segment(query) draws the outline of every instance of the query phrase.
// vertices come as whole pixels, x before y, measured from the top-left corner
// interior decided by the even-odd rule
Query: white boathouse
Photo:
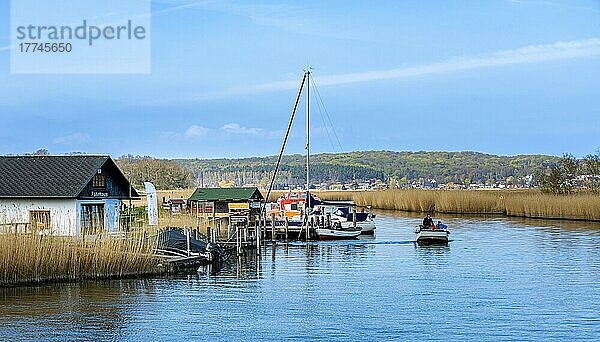
[[[110,156],[77,155],[76,156],[0,156],[0,232],[15,232],[67,236],[95,234],[106,232],[118,232],[123,228],[121,213],[127,204],[123,201],[139,198],[138,194]]]

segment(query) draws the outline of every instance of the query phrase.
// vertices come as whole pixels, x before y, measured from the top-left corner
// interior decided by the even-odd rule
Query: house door
[[[108,232],[115,232],[119,231],[120,227],[120,215],[121,201],[117,199],[107,199],[105,202],[105,210],[106,216],[105,214],[106,219],[105,226]]]
[[[81,204],[81,233],[85,235],[100,234],[104,229],[104,217],[105,215],[104,204]]]

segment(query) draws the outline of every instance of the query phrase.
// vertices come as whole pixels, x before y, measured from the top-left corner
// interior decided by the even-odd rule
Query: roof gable
[[[252,199],[260,200],[264,199],[257,187],[247,187],[245,188],[197,188],[190,198],[190,200],[197,201],[240,201]]]
[[[6,198],[19,197],[23,198],[38,197],[45,197],[76,198],[85,186],[89,183],[96,172],[108,162],[114,164],[110,156],[99,156],[83,155],[81,156],[20,156],[0,157],[0,198]],[[120,176],[126,177],[118,170]],[[134,189],[131,194],[137,195]]]

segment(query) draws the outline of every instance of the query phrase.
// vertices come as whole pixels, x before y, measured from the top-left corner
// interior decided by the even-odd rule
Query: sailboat
[[[311,213],[312,208],[311,204],[310,183],[309,179],[310,163],[310,78],[311,74],[310,69],[305,70],[306,86],[306,155],[306,198],[308,199],[305,203],[306,224],[308,225],[308,218]],[[330,227],[317,227],[315,230],[316,237],[320,240],[356,239],[361,233],[361,228],[353,226],[349,227],[349,226],[344,227],[339,220],[332,220]]]
[[[310,193],[310,107],[310,82],[311,72],[309,67],[304,73],[294,105],[288,126],[276,165],[275,171],[265,198],[269,198],[274,182],[285,148],[293,122],[304,88],[306,88],[306,142],[305,146],[306,154],[306,184],[305,193],[279,199],[283,201],[278,203],[287,218],[286,223],[290,225],[294,225],[298,224],[302,227],[302,231],[307,232],[307,240],[309,236],[309,222],[314,221],[318,222],[323,215],[319,210],[313,210],[313,208],[318,201]],[[362,232],[362,228],[355,225],[349,226],[347,222],[342,222],[343,220],[336,218],[332,215],[329,226],[325,227],[318,226],[315,230],[316,237],[320,240],[353,239],[359,236]],[[289,210],[285,207],[287,203],[290,207]],[[275,224],[277,227],[277,220]]]

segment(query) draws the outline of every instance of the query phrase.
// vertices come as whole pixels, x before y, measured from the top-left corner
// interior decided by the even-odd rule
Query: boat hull
[[[329,229],[317,228],[316,231],[317,237],[321,240],[340,240],[355,239],[361,234],[361,230],[357,229],[357,230],[333,229]]]
[[[375,224],[373,220],[366,220],[364,221],[360,221],[356,222],[356,228],[361,229],[361,234],[374,234],[374,232],[376,228]],[[344,229],[349,229],[354,227],[354,223],[351,221],[340,221],[341,224]]]
[[[444,244],[448,244],[448,234],[449,234],[447,230],[420,230],[417,234],[416,242],[423,245]]]

